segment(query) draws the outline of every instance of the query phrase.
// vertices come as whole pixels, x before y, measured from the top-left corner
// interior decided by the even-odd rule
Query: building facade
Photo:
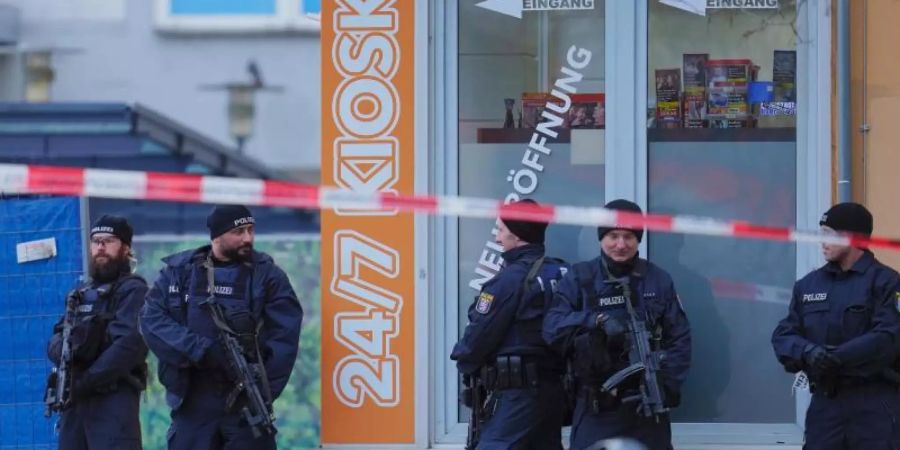
[[[619,196],[637,201],[646,211],[742,220],[759,224],[814,229],[832,200],[832,4],[826,1],[708,2],[640,0],[633,1],[506,2],[502,1],[362,2],[341,0],[322,8],[323,131],[322,182],[356,190],[506,199],[526,197],[561,205],[599,206]],[[493,220],[415,216],[351,210],[322,213],[323,285],[322,443],[327,448],[361,444],[367,448],[462,448],[468,413],[459,403],[459,376],[448,355],[466,323],[466,310],[481,285],[500,268],[499,248],[493,242]],[[775,362],[769,339],[776,322],[785,315],[793,281],[821,263],[818,246],[720,237],[650,233],[640,252],[672,273],[693,327],[695,355],[682,407],[673,414],[676,448],[800,448],[807,394],[791,392],[794,379]],[[548,230],[548,253],[574,261],[592,258],[600,252],[594,228],[556,225]]]
[[[4,0],[0,5],[17,9],[18,31],[10,41],[0,42],[0,101],[19,101],[26,98],[29,77],[41,77],[40,70],[29,71],[28,66],[48,67],[51,83],[46,100],[57,102],[115,102],[140,103],[221,142],[238,147],[229,117],[229,85],[253,87],[258,80],[262,83],[250,108],[255,116],[242,152],[297,179],[318,183],[319,151],[319,77],[318,0],[263,0],[241,1],[173,0]],[[51,51],[48,62],[40,59],[42,51]],[[259,78],[250,71],[253,62]]]

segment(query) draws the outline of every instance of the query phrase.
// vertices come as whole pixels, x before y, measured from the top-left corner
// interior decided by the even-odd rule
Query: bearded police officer
[[[480,293],[468,310],[469,324],[450,355],[464,377],[478,377],[488,393],[484,402],[471,406],[484,409],[485,415],[474,413],[484,421],[478,442],[468,443],[478,449],[561,449],[562,399],[561,377],[565,362],[555,355],[542,339],[541,326],[546,308],[552,299],[552,291],[565,268],[561,260],[545,257],[544,241],[547,224],[543,223],[508,219],[502,219],[498,222],[497,243],[502,246],[504,265],[494,278],[484,284]],[[535,201],[526,199],[516,203],[525,207],[537,208]]]
[[[691,358],[690,327],[671,278],[664,270],[638,256],[638,246],[644,231],[639,229],[599,227],[601,254],[597,259],[573,265],[561,282],[552,307],[548,312],[543,329],[545,339],[558,350],[571,358],[576,378],[575,388],[577,396],[571,435],[571,449],[579,450],[593,447],[599,441],[614,437],[629,437],[639,441],[651,450],[671,449],[671,435],[668,408],[677,406],[680,400],[680,389],[686,377]],[[632,202],[619,199],[606,204],[605,208],[641,214],[640,208]],[[635,362],[643,362],[644,370],[620,380],[615,377]],[[636,342],[642,339],[643,349]]]
[[[95,222],[90,232],[90,282],[72,292],[75,315],[69,339],[72,360],[69,374],[72,378],[71,407],[62,411],[59,426],[59,448],[84,450],[129,449],[142,449],[139,418],[139,396],[146,383],[146,347],[137,327],[138,314],[147,292],[147,285],[144,279],[132,273],[132,229],[125,218],[105,214]],[[62,320],[54,328],[48,350],[49,358],[59,367],[62,349]]]
[[[250,425],[241,410],[248,404],[248,396],[229,398],[239,383],[233,362],[227,358],[221,335],[225,326],[241,336],[241,353],[247,355],[249,362],[264,369],[256,384],[269,406],[281,394],[287,383],[296,359],[303,311],[286,275],[268,255],[254,250],[255,219],[246,207],[237,205],[215,206],[207,220],[212,244],[163,258],[165,265],[150,291],[140,317],[142,330],[149,347],[159,359],[159,379],[165,386],[172,419],[168,442],[169,450],[212,449],[275,449],[274,433],[262,432]],[[213,320],[212,308],[223,313],[224,320]]]
[[[897,272],[879,262],[869,250],[852,246],[822,244],[826,264],[795,283],[787,317],[780,322],[773,333],[772,342],[777,359],[789,373],[804,371],[808,377],[813,395],[806,417],[804,449],[815,450],[886,449],[900,447],[900,396],[897,373],[892,369],[897,357],[897,341],[900,336],[900,279]],[[864,206],[854,203],[840,203],[828,210],[819,223],[825,233],[844,232],[870,236],[873,230],[873,217]]]

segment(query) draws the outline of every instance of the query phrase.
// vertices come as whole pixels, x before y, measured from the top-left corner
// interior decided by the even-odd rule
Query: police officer
[[[897,357],[897,340],[900,335],[900,278],[895,270],[881,264],[868,249],[831,244],[822,244],[826,264],[795,283],[787,317],[780,322],[773,332],[772,342],[777,359],[789,373],[803,371],[808,375],[813,396],[806,416],[804,449],[817,450],[900,448],[900,394],[892,367]],[[840,203],[829,209],[820,221],[821,230],[828,233],[845,232],[869,236],[873,230],[873,217],[865,207],[856,203]]]
[[[671,278],[664,270],[638,256],[638,246],[644,230],[618,227],[598,227],[601,255],[593,260],[575,264],[562,280],[543,327],[544,336],[548,343],[571,358],[576,376],[576,403],[571,434],[571,448],[575,450],[590,448],[598,441],[614,437],[629,437],[639,441],[651,450],[671,449],[671,433],[668,413],[661,412],[648,417],[638,412],[638,405],[633,400],[635,393],[644,388],[640,375],[631,376],[615,389],[608,392],[600,388],[611,376],[628,365],[629,341],[626,337],[630,315],[627,302],[631,302],[635,316],[644,322],[655,338],[651,344],[663,355],[658,381],[664,402],[660,409],[675,407],[680,403],[680,389],[686,377],[690,361],[690,327]],[[629,201],[620,199],[608,203],[605,208],[641,214],[639,206]]]
[[[165,266],[148,294],[140,319],[143,334],[151,350],[159,359],[159,380],[165,385],[172,418],[168,439],[169,450],[210,449],[275,449],[274,435],[262,432],[257,439],[240,413],[242,398],[229,408],[226,404],[228,395],[235,387],[235,375],[219,338],[221,329],[212,319],[208,302],[213,301],[222,308],[227,326],[251,339],[241,341],[243,353],[251,356],[249,363],[261,363],[265,373],[258,386],[270,403],[281,394],[287,383],[296,359],[303,311],[286,275],[269,255],[253,250],[255,219],[246,207],[237,205],[215,206],[207,220],[212,244],[171,255],[163,259]]]
[[[76,300],[76,315],[70,338],[73,377],[72,406],[62,412],[59,424],[59,449],[131,449],[138,450],[142,448],[139,418],[139,397],[146,384],[146,347],[137,327],[138,314],[147,291],[147,285],[144,279],[132,273],[132,228],[124,218],[105,214],[95,222],[90,232],[90,259],[89,264],[90,282],[70,293]],[[62,346],[62,321],[55,326],[48,348],[48,355],[53,363],[59,366]]]
[[[500,219],[495,241],[502,246],[504,265],[494,278],[486,282],[468,311],[469,323],[451,355],[463,377],[480,377],[489,393],[487,411],[477,448],[481,450],[498,449],[561,449],[562,399],[561,377],[564,367],[562,359],[556,356],[541,338],[541,326],[545,310],[552,298],[552,289],[566,268],[560,259],[545,258],[544,242],[547,223]],[[536,201],[525,199],[515,204],[526,207],[536,207]]]

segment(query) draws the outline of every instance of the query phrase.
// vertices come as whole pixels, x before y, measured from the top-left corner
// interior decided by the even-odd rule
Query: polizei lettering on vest
[[[229,296],[233,294],[233,287],[227,286],[218,286],[218,285],[214,287],[214,293],[218,295],[229,295]]]
[[[603,307],[604,306],[610,306],[621,305],[625,304],[626,300],[624,296],[615,296],[613,297],[607,297],[599,299],[599,306]]]
[[[814,294],[804,294],[802,299],[803,303],[820,302],[827,300],[827,293],[816,293]]]

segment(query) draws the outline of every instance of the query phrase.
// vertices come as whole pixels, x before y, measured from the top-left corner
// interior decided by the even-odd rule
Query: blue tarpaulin
[[[83,270],[83,249],[78,198],[21,198],[17,199],[0,199],[0,297],[0,449],[22,448],[49,449],[57,447],[57,437],[54,428],[59,417],[45,418],[43,399],[46,377],[52,367],[46,357],[46,345],[54,323],[63,315],[65,294],[77,284]],[[45,239],[55,240],[56,256],[21,263],[17,256],[17,247]]]

